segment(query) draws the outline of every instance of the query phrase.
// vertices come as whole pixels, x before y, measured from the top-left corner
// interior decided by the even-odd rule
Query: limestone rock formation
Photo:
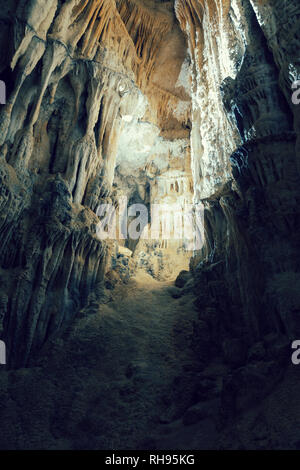
[[[293,98],[300,83],[300,2],[296,0],[0,0],[0,83],[5,85],[0,107],[0,338],[7,346],[7,366],[0,371],[0,422],[8,424],[0,448],[98,448],[166,446],[210,448],[294,448],[300,443],[292,428],[284,424],[300,414],[300,407],[291,390],[296,390],[294,370],[290,369],[290,342],[300,337],[300,258],[299,254],[300,192],[300,104]],[[204,246],[192,252],[182,240],[106,239],[99,237],[99,205],[108,205],[120,211],[123,201],[151,208],[154,204],[204,207]],[[275,409],[283,423],[282,438],[278,436],[270,408]],[[17,415],[28,400],[32,417]],[[280,404],[282,394],[291,399],[284,411]],[[151,229],[155,221],[149,218],[140,231]],[[110,423],[117,405],[116,427]],[[36,392],[42,404],[32,403]],[[175,287],[169,287],[179,273]],[[236,436],[237,422],[242,433]],[[102,400],[106,409],[99,413]]]
[[[88,1],[6,2],[1,21],[3,25],[2,48],[8,51],[1,64],[1,74],[8,87],[7,104],[1,107],[0,126],[1,151],[2,233],[1,255],[2,279],[10,298],[3,315],[3,336],[7,339],[10,365],[27,365],[30,356],[41,347],[45,340],[70,323],[91,296],[100,295],[105,272],[111,261],[112,246],[96,237],[97,208],[100,203],[117,203],[115,173],[121,174],[124,181],[136,172],[141,173],[133,186],[127,185],[124,194],[133,198],[137,188],[145,186],[148,180],[147,171],[158,159],[166,177],[169,165],[168,152],[178,159],[182,174],[187,166],[186,159],[189,132],[184,125],[190,104],[190,97],[177,81],[186,55],[185,40],[169,4],[106,0]],[[170,73],[162,78],[164,67],[171,67]],[[160,160],[160,153],[164,155],[165,163]],[[150,179],[156,185],[155,175]]]
[[[289,23],[298,24],[300,10],[297,2],[290,2],[286,8],[281,8],[281,2],[223,2],[223,8],[218,8],[218,2],[190,2],[190,6],[177,0],[176,7],[183,28],[188,31],[190,46],[194,59],[193,64],[194,76],[193,107],[200,120],[200,133],[207,131],[210,139],[227,138],[231,135],[224,126],[232,126],[236,135],[228,144],[216,145],[194,131],[196,139],[192,157],[194,164],[195,186],[205,203],[206,211],[206,245],[202,254],[192,260],[192,267],[196,275],[202,277],[207,270],[215,272],[216,282],[221,278],[227,295],[223,294],[220,299],[224,309],[226,295],[229,302],[226,316],[244,331],[250,342],[274,330],[291,336],[299,334],[299,324],[293,314],[280,311],[280,296],[275,286],[279,278],[297,275],[298,267],[298,241],[297,228],[299,213],[297,201],[299,182],[296,146],[296,135],[297,117],[293,122],[292,111],[296,117],[298,111],[291,100],[292,84],[297,74],[297,33],[291,34],[284,61],[280,61],[282,43],[280,38]],[[211,164],[218,165],[224,160],[222,178],[218,178],[213,168],[209,170]],[[203,106],[202,92],[209,101],[209,106]],[[218,117],[212,113],[205,115],[211,105]],[[224,170],[231,165],[230,175]],[[214,127],[215,132],[209,132],[209,127]],[[201,165],[210,173],[202,172]],[[293,68],[295,76],[288,73]],[[205,163],[210,152],[209,164]],[[212,87],[220,91],[212,93]]]

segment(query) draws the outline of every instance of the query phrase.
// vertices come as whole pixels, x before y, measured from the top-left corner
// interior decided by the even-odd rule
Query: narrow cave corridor
[[[299,0],[29,0],[0,0],[0,424],[0,450],[193,450],[300,449],[300,238],[300,144],[300,9]]]

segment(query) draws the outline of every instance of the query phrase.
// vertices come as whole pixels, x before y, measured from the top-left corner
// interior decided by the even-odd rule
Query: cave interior
[[[0,449],[44,449],[49,450],[112,449],[300,449],[300,355],[293,352],[300,344],[300,0],[0,0],[0,102],[0,423]],[[187,207],[193,215],[192,231],[175,231],[177,210],[181,220]],[[164,208],[161,220],[153,208]],[[105,231],[98,230],[106,219]]]

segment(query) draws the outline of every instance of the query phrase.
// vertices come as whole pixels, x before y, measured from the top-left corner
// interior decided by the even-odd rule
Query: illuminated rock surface
[[[0,338],[7,342],[7,367],[0,366],[0,420],[2,428],[0,448],[34,449],[199,448],[299,448],[299,386],[296,379],[297,368],[291,365],[291,341],[300,337],[299,177],[300,107],[292,103],[293,83],[300,78],[300,8],[298,0],[67,0],[2,0],[0,20],[0,78],[7,86],[7,101],[0,109]],[[125,241],[101,240],[97,234],[99,204],[113,204],[116,208],[123,197],[131,204],[204,204],[205,240],[202,250],[186,251],[180,241],[148,240]]]

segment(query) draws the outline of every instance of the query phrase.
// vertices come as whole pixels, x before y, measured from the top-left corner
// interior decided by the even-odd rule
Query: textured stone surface
[[[299,0],[67,0],[9,0],[0,4],[0,78],[7,85],[7,103],[0,108],[0,338],[7,342],[8,370],[0,370],[0,420],[7,429],[0,439],[0,448],[129,448],[144,447],[181,449],[206,448],[299,448],[299,384],[293,367],[289,366],[291,341],[300,335],[299,179],[300,106],[292,103],[292,84],[300,77]],[[118,206],[119,197],[126,197],[130,204],[179,203],[181,207],[194,201],[205,205],[205,245],[191,257],[178,242],[136,240],[119,246],[114,242],[97,238],[97,207],[102,203]],[[177,277],[178,288],[164,282],[189,267],[191,272]]]
[[[85,1],[73,0],[63,3],[57,0],[7,2],[1,13],[1,24],[5,26],[1,47],[6,53],[1,59],[0,73],[8,88],[7,104],[0,109],[1,179],[1,277],[5,286],[2,296],[8,295],[10,303],[3,298],[4,311],[1,315],[1,323],[8,347],[10,365],[26,365],[31,354],[38,350],[47,338],[72,322],[78,312],[89,300],[89,295],[101,297],[103,277],[112,253],[110,244],[97,239],[95,228],[99,219],[94,215],[99,204],[117,201],[117,196],[124,193],[136,203],[135,190],[149,184],[148,168],[154,186],[156,177],[151,172],[156,159],[165,167],[161,169],[168,178],[169,156],[174,154],[174,166],[185,168],[189,131],[183,127],[191,99],[180,85],[176,85],[186,53],[184,36],[175,20],[175,13],[169,4],[160,3],[106,0]],[[132,187],[125,179],[136,174],[138,178]],[[123,176],[119,190],[115,171]],[[168,75],[163,73],[164,67],[171,68]],[[140,199],[145,202],[146,194]]]
[[[291,87],[293,78],[288,71],[292,68],[297,76],[297,34],[288,33],[284,39],[284,31],[295,28],[299,21],[299,5],[292,1],[283,9],[280,2],[258,2],[238,1],[218,2],[202,2],[197,0],[186,3],[179,0],[175,3],[177,15],[183,28],[187,31],[191,53],[193,57],[192,70],[194,79],[193,108],[199,121],[193,128],[198,143],[192,149],[193,172],[197,197],[204,198],[206,223],[206,246],[201,255],[195,257],[191,265],[202,291],[204,287],[203,282],[207,283],[213,302],[226,311],[224,322],[234,323],[232,334],[240,336],[244,330],[250,342],[273,330],[280,331],[289,335],[297,335],[298,329],[295,317],[291,326],[288,312],[279,313],[279,295],[276,299],[274,283],[288,276],[297,276],[299,264],[297,227],[299,223],[299,182],[296,145],[297,136],[294,131],[292,110],[296,116],[298,111],[291,101]],[[224,128],[230,124],[236,138],[230,141],[230,146],[215,140],[219,138],[228,139],[231,134]],[[210,165],[220,165],[221,176],[219,181],[213,169],[208,178],[202,168],[209,172]],[[281,49],[285,41],[290,42],[283,61]],[[218,293],[213,286],[221,282],[222,286]],[[210,141],[200,132],[207,132]],[[294,295],[289,291],[287,298]]]

